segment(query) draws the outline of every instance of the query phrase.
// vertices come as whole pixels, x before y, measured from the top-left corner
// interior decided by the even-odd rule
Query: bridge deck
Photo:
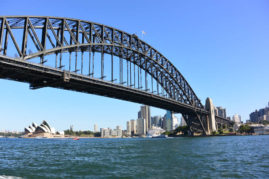
[[[87,93],[100,95],[129,101],[148,105],[169,110],[180,113],[193,113],[194,107],[183,103],[154,94],[143,91],[133,88],[98,79],[83,75],[78,75],[80,74],[66,72],[55,68],[48,67],[34,63],[29,62],[6,57],[0,55],[0,78],[13,80],[17,81],[30,83],[30,87],[33,89],[36,89],[44,87],[51,87],[64,89]],[[196,109],[196,112],[203,114],[209,113],[206,110]]]

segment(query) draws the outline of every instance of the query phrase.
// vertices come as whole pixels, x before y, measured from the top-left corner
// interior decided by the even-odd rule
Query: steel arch
[[[183,103],[194,106],[196,108],[204,109],[203,105],[181,73],[175,68],[173,64],[158,51],[140,39],[134,34],[130,34],[112,27],[92,22],[76,19],[55,17],[37,16],[2,16],[0,19],[1,24],[0,35],[0,49],[4,56],[6,55],[7,45],[5,40],[7,35],[10,35],[21,60],[28,60],[35,57],[40,57],[43,61],[44,56],[50,54],[55,54],[66,52],[75,52],[79,51],[84,52],[90,51],[110,54],[128,60],[144,69],[160,83],[167,92],[171,98]],[[13,29],[23,29],[23,36],[21,48],[12,32]],[[27,54],[27,40],[31,38],[35,44],[37,52],[32,54]],[[38,29],[42,31],[42,36],[39,38],[36,32]],[[4,38],[4,29],[6,29],[6,34]],[[4,41],[4,46],[2,49],[2,41]],[[48,48],[48,43],[52,48]]]

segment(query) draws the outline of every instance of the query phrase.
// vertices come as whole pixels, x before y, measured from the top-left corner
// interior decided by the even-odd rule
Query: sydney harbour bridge
[[[201,102],[191,87],[183,76],[171,62],[157,50],[142,40],[137,35],[127,33],[118,29],[101,24],[82,20],[66,18],[39,16],[0,16],[0,78],[30,83],[30,89],[38,89],[44,87],[52,87],[105,96],[148,105],[168,110],[182,114],[192,133],[199,133],[204,135],[208,135],[215,131],[218,125],[231,125],[231,122],[214,114],[214,108],[211,99],[207,99],[205,107]]]

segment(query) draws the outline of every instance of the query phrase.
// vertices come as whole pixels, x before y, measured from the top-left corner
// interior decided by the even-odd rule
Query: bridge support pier
[[[206,100],[206,104],[205,107],[208,112],[209,110],[209,114],[207,118],[208,130],[209,131],[207,131],[209,135],[216,131],[217,131],[216,121],[215,119],[215,115],[214,106],[211,98],[207,98]]]

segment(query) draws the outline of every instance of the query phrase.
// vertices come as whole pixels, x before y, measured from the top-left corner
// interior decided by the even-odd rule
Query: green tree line
[[[101,135],[101,133],[100,132],[86,131],[75,131],[68,129],[64,131],[65,135],[78,136],[82,136],[80,137],[84,136],[95,137],[100,137]]]

